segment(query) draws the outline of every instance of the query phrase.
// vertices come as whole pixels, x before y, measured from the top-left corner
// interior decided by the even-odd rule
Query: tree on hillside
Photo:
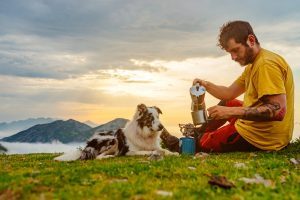
[[[0,144],[0,154],[2,152],[6,152],[7,150],[5,147]]]

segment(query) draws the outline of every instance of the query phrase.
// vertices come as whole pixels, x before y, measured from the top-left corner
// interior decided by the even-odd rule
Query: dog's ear
[[[162,113],[161,109],[155,106],[154,107],[160,115],[161,113],[162,115]]]
[[[147,109],[146,105],[144,104],[139,104],[137,107],[138,111],[141,113],[145,112]]]

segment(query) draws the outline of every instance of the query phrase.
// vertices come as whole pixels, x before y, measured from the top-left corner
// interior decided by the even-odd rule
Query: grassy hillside
[[[57,154],[2,155],[0,155],[0,199],[120,199],[300,199],[300,165],[296,163],[300,156],[300,144],[299,140],[284,151],[268,153],[264,152],[246,153],[235,153],[202,155],[198,157],[186,156],[164,158],[160,160],[150,160],[146,157],[122,157],[103,160],[79,161],[64,163],[52,161]],[[229,189],[224,189],[217,186],[212,186],[208,182],[213,175],[225,176],[236,186]],[[259,183],[247,184],[245,180],[255,180]],[[289,160],[295,157],[294,163]],[[257,179],[244,179],[253,177]]]

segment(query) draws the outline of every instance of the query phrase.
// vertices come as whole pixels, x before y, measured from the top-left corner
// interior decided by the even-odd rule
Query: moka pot
[[[191,113],[193,121],[193,123],[195,126],[205,124],[207,121],[207,113],[206,111],[204,99],[206,90],[205,87],[199,85],[199,83],[197,83],[190,88],[190,93],[192,101],[191,106]]]

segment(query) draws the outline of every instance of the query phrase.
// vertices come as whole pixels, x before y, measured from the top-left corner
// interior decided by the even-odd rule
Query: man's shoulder
[[[280,55],[272,51],[265,49],[261,49],[260,58],[259,56],[259,61],[263,63],[268,64],[280,63],[285,62],[284,58]]]
[[[283,57],[278,54],[268,50],[264,49],[262,49],[258,59],[257,58],[257,62],[254,64],[258,65],[257,68],[261,68],[268,67],[266,68],[273,67],[280,69],[286,70],[289,66],[288,64]]]

